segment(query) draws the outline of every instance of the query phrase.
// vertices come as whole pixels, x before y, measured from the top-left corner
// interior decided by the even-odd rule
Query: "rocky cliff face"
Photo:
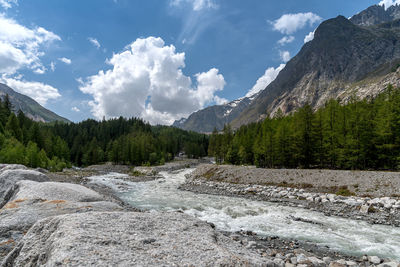
[[[274,82],[268,86],[259,95],[232,123],[235,127],[262,119],[269,115],[273,115],[280,109],[287,114],[307,103],[311,104],[315,109],[319,108],[328,100],[332,98],[346,101],[353,96],[361,98],[375,95],[383,91],[389,82],[397,84],[398,76],[396,69],[400,61],[400,20],[385,23],[368,27],[356,25],[340,15],[339,17],[325,21],[316,30],[314,40],[305,44],[301,50],[286,66],[280,73]]]
[[[69,120],[60,116],[49,110],[43,107],[34,100],[27,96],[14,91],[13,89],[4,84],[0,83],[0,97],[4,97],[7,93],[9,96],[15,112],[22,110],[26,116],[34,120],[34,121],[47,122],[59,121],[64,122],[69,122]]]
[[[268,115],[272,116],[280,109],[285,115],[308,103],[315,109],[321,107],[329,99],[338,99],[345,103],[353,97],[362,98],[371,98],[384,91],[389,83],[400,86],[400,73],[396,71],[400,64],[400,5],[392,6],[386,9],[382,6],[374,5],[349,19],[342,16],[325,21],[316,30],[314,40],[305,44],[297,55],[291,60],[287,64],[274,81],[252,99],[244,101],[240,99],[222,106],[212,106],[193,114],[187,119],[174,125],[183,129],[204,132],[211,132],[213,128],[222,129],[224,124],[229,123],[235,128],[263,119]],[[239,103],[236,107],[231,110],[231,106]]]
[[[370,26],[392,21],[398,19],[400,19],[400,7],[399,5],[395,5],[390,7],[386,9],[385,8],[384,6],[374,5],[359,13],[350,18],[351,22],[357,25],[364,26]]]

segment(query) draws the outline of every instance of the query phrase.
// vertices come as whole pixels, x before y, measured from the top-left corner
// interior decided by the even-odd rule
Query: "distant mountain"
[[[211,133],[215,128],[219,130],[223,129],[224,125],[232,122],[251,102],[256,96],[250,97],[244,97],[233,101],[223,105],[214,105],[193,113],[187,119],[185,118],[174,122],[173,126],[183,129],[188,130],[199,132],[207,133]]]
[[[350,18],[351,22],[357,25],[364,26],[369,26],[376,25],[400,19],[400,5],[394,5],[385,10],[385,6],[374,5],[359,13]]]
[[[7,93],[8,94],[15,111],[22,110],[26,116],[36,121],[47,122],[59,121],[64,122],[71,122],[67,119],[62,117],[47,109],[43,107],[31,98],[25,95],[19,93],[15,91],[6,85],[1,83],[0,84],[0,97],[4,97]]]
[[[400,72],[396,70],[400,65],[400,6],[396,5],[386,9],[382,6],[372,6],[349,19],[341,16],[322,22],[315,32],[313,40],[305,44],[297,55],[289,61],[274,81],[267,86],[252,100],[246,102],[227,118],[223,116],[231,103],[223,106],[208,107],[193,114],[184,122],[175,125],[184,129],[202,132],[209,132],[214,126],[221,130],[224,123],[229,123],[235,128],[245,124],[261,120],[268,116],[272,116],[280,109],[285,115],[308,103],[315,109],[322,106],[331,98],[338,99],[345,103],[354,97],[361,98],[371,98],[384,91],[389,83],[400,86]]]

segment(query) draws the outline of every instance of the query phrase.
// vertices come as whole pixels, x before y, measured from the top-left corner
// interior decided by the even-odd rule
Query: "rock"
[[[13,251],[7,257],[3,262],[3,266],[58,266],[62,265],[75,266],[169,266],[249,266],[254,265],[273,266],[273,262],[267,260],[256,253],[243,248],[240,244],[219,233],[208,224],[197,219],[181,213],[169,212],[153,212],[149,213],[127,212],[90,212],[83,214],[71,214],[52,217],[39,221],[32,227]],[[143,240],[155,239],[154,242],[143,243]]]
[[[290,260],[291,263],[295,265],[297,265],[297,257],[291,257]]]
[[[346,267],[346,265],[344,264],[342,264],[338,262],[331,262],[329,265],[329,267]]]
[[[276,267],[285,267],[285,263],[282,259],[278,258],[276,258],[272,261],[274,262]]]
[[[309,257],[308,260],[311,261],[314,267],[325,267],[327,265],[324,261],[319,259],[315,257]]]
[[[346,265],[346,261],[343,259],[341,259],[336,262],[343,265]]]
[[[14,170],[10,169],[12,170],[7,170],[1,171],[0,176],[0,208],[6,204],[6,203],[14,193],[15,189],[15,185],[18,181],[25,180],[30,180],[40,182],[49,181],[49,178],[45,175],[39,172],[31,170],[27,170],[19,169]]]
[[[367,214],[369,211],[370,205],[366,204],[362,205],[360,208],[360,212],[364,214]]]
[[[400,266],[400,264],[397,262],[385,262],[383,263],[378,265],[377,267],[396,267]]]
[[[22,237],[25,232],[35,223],[39,220],[52,216],[73,213],[79,213],[91,211],[123,211],[122,207],[115,203],[103,201],[102,197],[94,191],[79,185],[74,184],[45,182],[41,183],[24,180],[16,183],[15,187],[16,193],[11,197],[9,202],[0,210],[0,244],[6,242],[7,246],[0,246],[0,259],[8,253]]]
[[[285,263],[285,267],[295,267],[295,265],[291,263],[287,263],[289,262]]]
[[[20,164],[4,164],[4,166],[0,169],[0,173],[1,172],[8,170],[24,170],[29,169],[25,166]]]
[[[323,257],[323,260],[328,266],[332,261],[333,260],[329,257]]]
[[[357,263],[353,261],[346,261],[346,265],[349,266],[357,266]]]
[[[18,192],[13,196],[11,200],[22,199],[32,199],[55,200],[62,200],[78,202],[88,202],[101,201],[105,198],[96,192],[81,185],[76,184],[53,182],[45,182],[41,183],[33,181],[21,181],[17,183],[18,187]]]
[[[381,259],[379,257],[375,256],[368,256],[368,261],[376,265],[377,265],[381,263]]]

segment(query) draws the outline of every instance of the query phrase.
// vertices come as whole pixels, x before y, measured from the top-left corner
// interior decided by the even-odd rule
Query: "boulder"
[[[74,213],[79,213],[91,211],[121,211],[124,209],[116,203],[104,201],[103,197],[94,191],[80,185],[64,183],[46,182],[41,183],[33,181],[23,180],[15,183],[14,189],[14,193],[0,211],[0,260],[9,252],[36,221],[52,216]]]
[[[6,170],[24,170],[29,169],[25,166],[20,164],[1,164],[0,167],[0,172],[2,172]]]
[[[250,266],[254,265],[265,266],[273,266],[273,262],[259,255],[255,252],[247,250],[237,242],[219,233],[209,224],[184,214],[175,212],[151,212],[147,213],[129,212],[90,212],[83,214],[71,214],[47,218],[36,223],[28,232],[14,249],[3,261],[2,266],[123,266]]]
[[[40,182],[49,181],[48,177],[42,173],[32,170],[16,169],[14,170],[5,170],[0,172],[0,208],[4,206],[14,193],[16,189],[16,182],[23,180],[30,180]]]
[[[17,184],[18,188],[18,192],[13,196],[11,200],[22,199],[33,199],[56,200],[62,200],[80,202],[89,202],[100,201],[104,200],[104,197],[92,190],[88,188],[81,185],[75,184],[55,182],[43,182],[41,183],[33,181],[19,181]]]

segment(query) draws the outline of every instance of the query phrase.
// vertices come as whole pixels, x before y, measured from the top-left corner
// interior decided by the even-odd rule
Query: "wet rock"
[[[323,257],[323,260],[328,266],[332,261],[333,260],[329,257]]]
[[[400,265],[398,262],[394,262],[394,261],[392,262],[385,262],[381,264],[380,264],[376,267],[399,267]]]
[[[377,265],[381,263],[381,259],[379,257],[375,256],[368,256],[368,261],[376,265]]]
[[[319,259],[315,257],[309,257],[308,259],[310,260],[314,267],[325,267],[326,265],[326,263],[322,260]]]
[[[181,213],[154,213],[118,212],[90,212],[83,214],[71,214],[47,218],[36,223],[29,231],[14,250],[7,257],[3,262],[3,266],[99,266],[111,266],[115,265],[124,266],[181,266],[185,265],[220,266],[249,266],[254,265],[273,266],[274,262],[268,260],[255,253],[244,248],[238,243],[212,229],[207,223]],[[154,239],[157,241],[145,244],[141,241]],[[198,223],[198,227],[192,227],[194,223]]]

